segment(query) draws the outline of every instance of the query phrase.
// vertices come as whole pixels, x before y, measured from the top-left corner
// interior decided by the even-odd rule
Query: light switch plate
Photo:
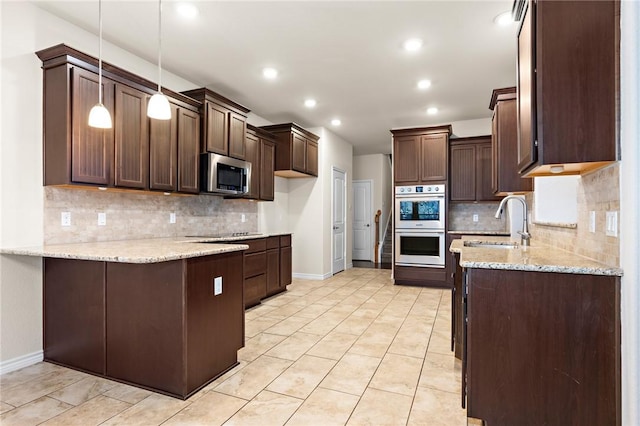
[[[176,222],[176,213],[172,212],[170,213],[169,222],[171,224],[175,224]]]
[[[618,211],[606,211],[606,235],[616,237],[618,236]]]
[[[241,221],[242,223],[246,222],[246,216],[243,212],[241,215]]]
[[[473,214],[472,218],[473,222],[478,222],[479,218],[478,214]]]
[[[71,225],[71,213],[69,212],[62,212],[61,215],[61,226],[66,227],[72,226]]]
[[[101,212],[99,213],[98,214],[98,226],[105,226],[106,224],[106,213],[102,212]]]
[[[222,277],[215,277],[214,280],[214,296],[216,296],[222,294],[222,284],[223,282]]]
[[[594,233],[595,233],[596,227],[596,215],[595,211],[590,211],[589,216],[589,232]]]

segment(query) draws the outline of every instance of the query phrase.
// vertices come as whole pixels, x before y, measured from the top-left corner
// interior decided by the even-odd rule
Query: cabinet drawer
[[[244,260],[244,277],[251,277],[260,274],[266,273],[266,254],[264,251],[262,252],[246,255],[245,253]]]
[[[291,246],[291,234],[287,235],[280,236],[280,247],[287,247]]]
[[[249,249],[245,250],[245,255],[248,254],[266,250],[266,238],[260,238],[262,239],[248,240],[239,240],[234,243],[241,244],[245,244],[249,245]]]
[[[276,249],[280,247],[280,237],[276,236],[272,236],[274,237],[268,237],[267,240],[266,245],[266,249]]]
[[[266,296],[266,274],[261,274],[244,280],[244,300],[245,308],[252,306],[259,303],[261,299]]]

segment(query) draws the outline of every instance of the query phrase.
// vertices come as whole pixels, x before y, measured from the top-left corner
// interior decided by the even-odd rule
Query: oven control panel
[[[445,194],[445,188],[444,184],[440,184],[436,185],[430,185],[408,186],[395,186],[395,193],[400,195],[415,194]]]

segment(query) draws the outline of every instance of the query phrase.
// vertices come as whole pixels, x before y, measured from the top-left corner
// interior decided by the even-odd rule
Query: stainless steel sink
[[[466,247],[486,248],[503,249],[515,249],[519,248],[519,244],[515,242],[497,242],[475,241],[464,241],[463,244]]]

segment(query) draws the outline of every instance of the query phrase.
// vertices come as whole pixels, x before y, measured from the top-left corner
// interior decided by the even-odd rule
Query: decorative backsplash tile
[[[531,228],[532,238],[544,243],[599,261],[611,266],[620,266],[620,258],[619,237],[606,236],[606,211],[620,212],[619,164],[617,163],[609,167],[583,176],[579,181],[577,194],[578,214],[577,227],[574,229],[532,224]],[[589,231],[589,212],[594,210],[596,219],[595,234]],[[529,206],[533,212],[533,195],[529,194],[526,199]],[[618,229],[618,235],[625,230]]]
[[[500,219],[495,219],[494,215],[500,202],[490,203],[449,203],[449,220],[448,229],[454,231],[503,231],[508,232],[508,228],[506,219],[507,215],[503,215]],[[474,223],[473,218],[474,213],[478,215],[478,221]]]
[[[233,232],[256,232],[258,226],[257,203],[251,200],[235,199],[225,199],[221,197],[205,195],[184,196],[174,195],[166,196],[161,193],[147,192],[119,192],[115,190],[100,191],[95,189],[49,187],[44,187],[44,244],[103,241],[193,235],[208,235]],[[61,226],[61,212],[71,212],[71,226],[65,227]],[[106,225],[98,226],[98,213],[106,213]],[[176,214],[176,223],[171,224],[169,220],[172,212]],[[246,222],[241,222],[243,214]]]

